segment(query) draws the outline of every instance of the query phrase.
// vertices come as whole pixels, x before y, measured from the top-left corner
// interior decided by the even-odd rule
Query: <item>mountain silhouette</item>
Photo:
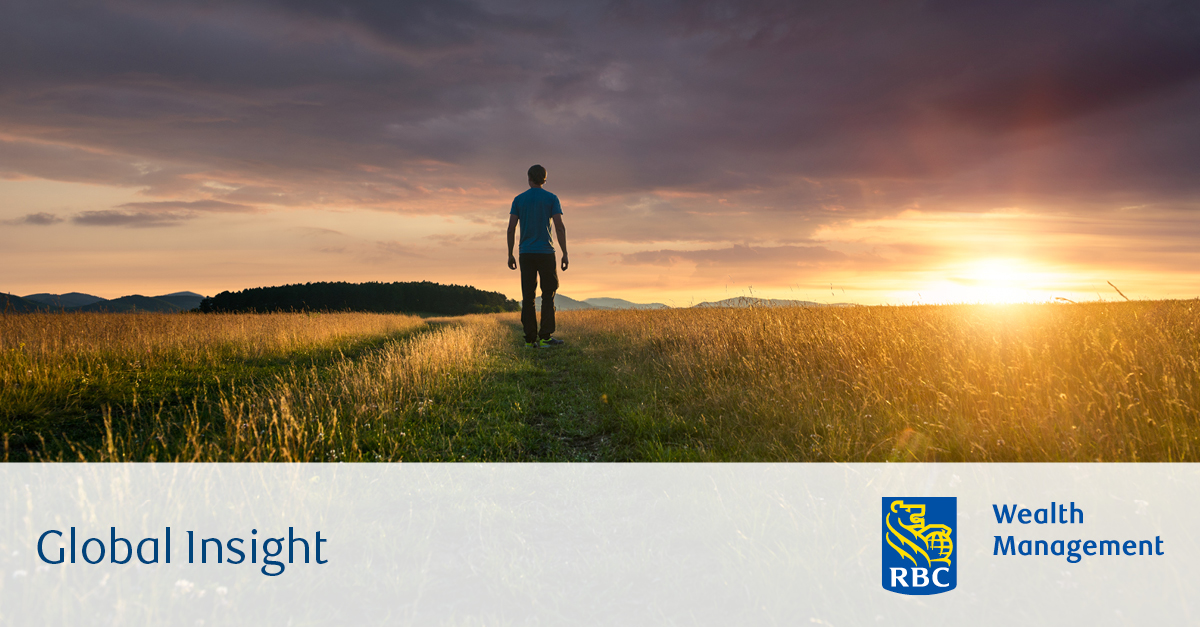
[[[179,312],[183,308],[170,302],[157,298],[138,295],[131,295],[118,298],[94,303],[73,309],[77,311],[104,312]]]
[[[670,308],[669,306],[661,303],[636,303],[622,299],[606,297],[585,298],[582,302],[603,308],[616,309],[663,309]]]
[[[12,294],[0,293],[0,313],[24,313],[36,311],[44,311],[50,309],[47,305],[28,300]]]
[[[188,291],[183,291],[164,295],[156,296],[154,298],[174,305],[185,311],[198,308],[205,297],[203,295]]]
[[[98,302],[106,301],[106,299],[93,295],[76,292],[72,292],[65,294],[55,294],[43,293],[27,295],[23,297],[24,299],[62,309],[67,309],[89,305]]]

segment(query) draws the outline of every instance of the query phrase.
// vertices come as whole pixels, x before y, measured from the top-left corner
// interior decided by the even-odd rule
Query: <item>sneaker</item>
[[[541,346],[540,342],[527,342],[523,345],[527,348],[540,348]]]
[[[564,341],[556,338],[550,337],[552,338],[542,339],[539,341],[539,345],[542,347],[558,346],[564,344]]]

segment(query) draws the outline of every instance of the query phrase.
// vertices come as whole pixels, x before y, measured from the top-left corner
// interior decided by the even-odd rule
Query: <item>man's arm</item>
[[[517,270],[517,261],[513,254],[514,244],[515,246],[515,235],[516,229],[519,219],[518,215],[510,215],[510,219],[507,230],[508,256],[508,265],[510,269]]]
[[[562,251],[561,270],[566,271],[569,264],[568,257],[566,231],[561,215],[554,215],[552,218],[555,228],[558,242]]]

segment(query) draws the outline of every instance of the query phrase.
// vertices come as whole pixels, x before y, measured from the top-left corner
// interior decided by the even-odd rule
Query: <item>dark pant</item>
[[[557,267],[556,257],[554,253],[546,254],[522,253],[519,257],[522,291],[522,321],[526,342],[535,342],[538,338],[549,339],[555,330],[554,309],[554,295],[558,288]],[[541,328],[539,334],[535,309],[535,300],[539,274],[542,287]]]

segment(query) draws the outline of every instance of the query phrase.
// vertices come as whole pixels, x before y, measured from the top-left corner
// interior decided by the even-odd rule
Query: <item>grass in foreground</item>
[[[1200,302],[1177,301],[1060,305],[959,306],[713,310],[676,310],[665,312],[582,312],[565,323],[579,329],[613,363],[653,382],[645,434],[640,445],[652,459],[828,461],[1197,461],[1200,451]]]
[[[9,459],[247,461],[1197,461],[1200,448],[1200,303],[1190,301],[1060,305],[964,306],[560,312],[565,347],[521,349],[516,314],[437,319],[359,314],[190,316],[91,314],[0,316],[0,426]]]

